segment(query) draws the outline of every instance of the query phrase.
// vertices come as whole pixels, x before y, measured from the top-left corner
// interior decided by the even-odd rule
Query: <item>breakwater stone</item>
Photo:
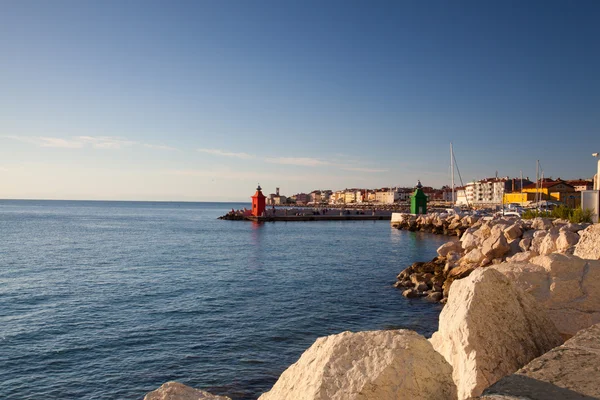
[[[452,380],[452,371],[450,366],[423,336],[408,330],[390,330],[353,333],[347,332],[320,338],[307,350],[303,353],[299,360],[285,371],[270,391],[260,396],[259,400],[367,400],[428,399],[451,400],[456,398],[456,388]]]

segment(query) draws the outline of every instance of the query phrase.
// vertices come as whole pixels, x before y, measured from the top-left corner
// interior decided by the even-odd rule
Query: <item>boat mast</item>
[[[537,160],[536,167],[536,205],[539,210],[539,208],[539,185],[539,160]]]
[[[522,169],[520,172],[520,191],[521,195],[520,196],[521,202],[521,206],[523,206],[523,200],[522,196],[523,190],[523,178]]]
[[[450,144],[451,166],[451,177],[452,197],[452,206],[456,205],[455,204],[455,193],[454,174],[454,165],[453,146],[451,142]]]

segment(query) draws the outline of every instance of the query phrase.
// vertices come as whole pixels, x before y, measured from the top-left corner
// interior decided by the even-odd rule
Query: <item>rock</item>
[[[520,252],[515,254],[514,256],[507,258],[506,257],[506,262],[509,263],[521,263],[526,262],[532,258],[539,255],[537,253],[530,251],[523,251],[525,252]]]
[[[558,252],[565,252],[571,247],[577,244],[580,238],[578,234],[574,232],[567,230],[561,230],[556,241],[556,247]]]
[[[453,283],[445,306],[440,315],[439,329],[430,340],[433,346],[453,366],[453,379],[457,386],[459,399],[467,399],[481,394],[484,389],[506,375],[514,372],[531,360],[556,346],[560,345],[562,341],[557,330],[533,297],[512,284],[507,278],[493,267],[476,269],[467,277]]]
[[[562,231],[565,230],[576,233],[584,229],[583,225],[579,224],[572,223],[568,223],[568,224],[561,226],[560,230]]]
[[[519,246],[522,251],[527,251],[530,249],[532,241],[532,238],[527,237],[527,238],[520,239]]]
[[[547,255],[553,253],[557,251],[556,240],[559,236],[549,233],[544,236],[537,248],[537,252],[541,255]],[[532,248],[534,247],[532,244]]]
[[[410,278],[411,282],[416,286],[422,283],[425,283],[425,279],[423,275],[424,274],[415,273],[410,276]]]
[[[429,288],[427,284],[423,282],[422,282],[417,285],[416,284],[415,290],[419,291],[417,292],[422,292],[428,290]]]
[[[553,227],[552,221],[548,218],[544,218],[536,217],[535,219],[534,217],[532,224],[532,228],[538,230],[548,230]]]
[[[232,400],[228,397],[224,396],[217,396],[201,390],[195,389],[175,381],[171,381],[164,384],[157,389],[147,394],[144,398],[144,400]]]
[[[530,248],[530,250],[534,251],[539,254],[540,254],[540,248],[542,243],[544,239],[548,234],[548,232],[546,231],[540,230],[534,232]]]
[[[441,291],[438,291],[429,293],[426,299],[427,299],[431,301],[438,302],[443,298],[443,294]]]
[[[569,221],[565,219],[556,219],[552,221],[552,223],[554,226],[558,226],[560,227],[569,224]]]
[[[413,298],[420,297],[420,296],[416,289],[408,289],[404,291],[403,290],[402,294],[404,297],[409,298]]]
[[[491,259],[502,257],[505,253],[509,251],[510,247],[505,237],[501,231],[494,231],[482,244],[481,252],[488,258]]]
[[[509,251],[503,255],[506,258],[511,257],[521,252],[522,251],[520,247],[520,239],[518,238],[512,240],[508,242],[509,247]]]
[[[504,234],[508,241],[521,237],[522,233],[523,233],[521,229],[518,224],[514,224],[510,226],[504,231]]]
[[[412,331],[406,330],[388,330],[356,333],[347,332],[318,339],[309,349],[305,351],[297,362],[284,371],[271,390],[260,396],[258,400],[381,400],[404,399],[456,399],[456,388],[452,380],[452,369],[440,354],[436,353],[425,338]]]
[[[600,261],[594,260],[584,260],[572,255],[555,253],[545,256],[540,256],[530,259],[528,263],[505,263],[490,267],[497,270],[506,276],[517,286],[534,296],[537,301],[545,308],[547,314],[561,334],[565,336],[571,336],[580,330],[600,322]]]
[[[584,230],[578,233],[582,236],[576,246],[574,254],[580,258],[597,260],[600,259],[600,224],[597,223],[589,226]]]
[[[467,232],[465,232],[465,233],[461,239],[461,244],[463,249],[468,252],[469,251],[479,246],[480,244],[480,238],[476,237],[473,233]]]
[[[570,400],[587,398],[592,399],[600,399],[600,325],[595,325],[580,332],[562,345],[535,359],[512,375],[503,378],[485,391],[481,399],[531,399],[535,400],[554,399]]]
[[[480,249],[476,248],[469,252],[461,259],[461,263],[479,264],[482,260],[486,258],[485,256]]]
[[[456,240],[454,240],[444,244],[437,249],[437,252],[440,257],[446,257],[449,252],[462,252],[461,242]]]

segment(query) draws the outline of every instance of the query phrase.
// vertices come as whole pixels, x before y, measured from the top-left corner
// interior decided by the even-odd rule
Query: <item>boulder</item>
[[[549,255],[533,257],[528,263],[504,263],[490,267],[500,272],[506,276],[517,286],[534,296],[537,301],[545,308],[548,315],[563,336],[568,337],[583,329],[600,322],[600,261],[594,260],[584,260],[572,255],[554,253]]]
[[[526,262],[532,258],[538,256],[538,254],[534,252],[530,251],[523,251],[525,252],[521,252],[517,253],[511,257],[507,257],[506,260],[507,263],[521,263]]]
[[[558,234],[553,234],[549,232],[548,234],[544,235],[540,243],[536,248],[538,253],[541,255],[547,255],[553,253],[557,251],[556,241],[558,237]],[[532,248],[534,247],[532,244]]]
[[[519,225],[520,224],[514,224],[505,229],[504,234],[506,238],[510,241],[518,238],[521,237],[522,233],[523,233],[522,230]]]
[[[303,353],[299,360],[284,371],[270,391],[260,396],[258,400],[382,400],[405,399],[456,399],[456,388],[452,380],[452,369],[440,354],[434,351],[430,343],[422,336],[410,330],[388,330],[356,333],[346,332],[317,339],[313,345]]]
[[[469,251],[479,246],[481,242],[481,239],[470,232],[465,232],[465,233],[461,239],[461,244],[463,249],[468,252]]]
[[[448,253],[453,252],[462,252],[461,242],[457,240],[454,240],[444,244],[437,249],[437,252],[440,257],[446,257]]]
[[[553,227],[553,225],[551,219],[547,218],[545,218],[537,217],[533,219],[532,224],[532,228],[538,230],[548,230]]]
[[[574,254],[580,258],[597,260],[600,259],[600,224],[594,224],[589,226],[584,230],[579,232],[581,237],[579,241],[576,246]]]
[[[461,263],[478,264],[486,258],[485,256],[479,248],[474,248],[476,249],[473,249],[462,257],[461,262]]]
[[[453,366],[453,378],[457,387],[459,399],[467,399],[481,394],[484,389],[506,375],[513,373],[533,359],[562,343],[560,335],[542,308],[533,297],[512,284],[505,276],[492,267],[475,269],[469,276],[453,283],[451,287],[447,303],[440,315],[439,329],[430,340],[433,346]]]
[[[492,233],[482,244],[481,252],[488,258],[491,260],[492,259],[501,257],[511,249],[502,231],[498,230]]]
[[[216,396],[202,390],[195,389],[178,382],[172,381],[164,384],[157,389],[147,394],[144,398],[144,400],[232,400],[228,397],[224,396]]]
[[[549,235],[548,234],[548,231],[540,230],[533,232],[533,235],[531,243],[530,250],[534,251],[539,254],[541,245],[544,240],[545,236]]]
[[[521,239],[519,243],[519,246],[522,251],[527,251],[530,249],[532,241],[532,238],[528,237],[524,237],[526,238]]]
[[[560,230],[568,230],[568,231],[576,233],[584,229],[583,225],[579,224],[572,223],[568,223],[568,224],[561,226]]]
[[[556,240],[556,248],[558,252],[565,252],[571,247],[577,244],[580,238],[578,234],[574,232],[567,230],[560,231],[557,239]]]
[[[514,374],[503,378],[485,391],[481,399],[528,399],[535,400],[556,399],[571,400],[588,398],[589,399],[600,399],[600,325],[595,325],[580,332],[562,345],[533,360]]]

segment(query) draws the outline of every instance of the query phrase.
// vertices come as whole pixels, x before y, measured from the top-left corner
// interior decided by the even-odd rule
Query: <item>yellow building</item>
[[[547,200],[561,202],[570,207],[575,208],[580,206],[581,202],[581,193],[576,191],[574,187],[561,180],[556,180],[546,179],[536,187],[535,183],[526,186],[522,189],[522,193],[506,193],[504,196],[504,203],[517,203],[525,205],[536,201],[536,194],[539,193],[541,200]]]
[[[515,203],[522,205],[526,205],[530,203],[535,201],[535,193],[525,192],[521,193],[504,193],[504,204]]]

